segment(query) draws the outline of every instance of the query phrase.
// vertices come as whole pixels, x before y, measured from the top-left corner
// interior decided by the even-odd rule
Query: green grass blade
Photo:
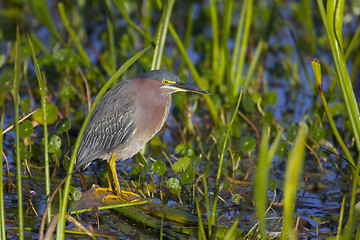
[[[338,131],[336,125],[334,121],[325,97],[322,87],[321,68],[319,60],[316,59],[311,62],[317,86],[324,108],[326,114],[331,128],[335,137],[344,153],[347,159],[352,165],[354,168],[356,165],[350,153]]]
[[[358,46],[359,41],[360,37],[360,25],[359,25],[355,34],[351,40],[351,41],[346,51],[345,56],[345,62],[348,59],[353,49]]]
[[[240,220],[240,218],[241,217],[237,216],[234,221],[234,222],[231,227],[228,231],[224,239],[225,240],[235,239],[234,238],[233,233],[234,235],[237,226]]]
[[[255,199],[256,205],[255,205],[260,224],[260,232],[262,239],[266,239],[266,230],[265,217],[266,205],[268,201],[268,192],[267,194],[268,187],[270,168],[277,148],[281,138],[282,130],[279,130],[275,139],[270,149],[269,150],[270,127],[265,127],[262,132],[262,139],[260,149],[260,156],[257,164],[257,168],[255,177],[254,188]]]
[[[74,166],[76,156],[80,143],[80,141],[91,114],[100,98],[121,75],[138,59],[147,51],[152,47],[150,45],[145,48],[136,54],[130,59],[121,66],[117,71],[106,83],[100,91],[93,103],[93,104],[84,122],[77,138],[71,158],[69,165],[68,172],[69,176],[65,183],[64,190],[64,194],[63,201],[59,209],[59,216],[57,232],[57,239],[65,239],[65,215],[67,208],[68,198],[70,190],[71,176]]]
[[[348,72],[342,46],[342,36],[341,38],[344,4],[345,1],[341,0],[336,1],[332,0],[327,1],[327,11],[324,10],[323,0],[317,0],[319,9],[326,31],[330,45],[336,69],[338,84],[340,87],[341,92],[344,99],[345,106],[351,126],[352,131],[355,141],[357,151],[360,152],[360,122],[358,118],[360,114],[358,106]],[[352,229],[354,224],[354,217],[355,193],[358,181],[358,176],[360,169],[360,160],[358,159],[356,170],[353,174],[353,181],[351,201],[349,212],[349,220],[347,224],[345,239],[351,236]]]
[[[335,39],[341,50],[342,52],[343,50],[342,32],[343,16],[345,1],[343,0],[330,0],[328,1],[327,2],[327,6],[326,11],[327,9],[327,16],[328,22],[334,34]]]
[[[184,46],[186,50],[189,46],[189,45],[191,38],[193,29],[194,21],[194,4],[192,4],[190,9],[189,12],[187,20],[185,36],[184,41]],[[179,72],[180,73],[182,73],[185,65],[185,62],[183,58],[182,58],[180,63]]]
[[[203,176],[202,178],[204,190],[204,195],[206,207],[207,213],[207,220],[208,226],[211,226],[210,210],[210,206],[209,195],[208,189],[206,181],[206,178]],[[208,227],[208,236],[211,236],[212,234],[212,228],[210,227]]]
[[[267,196],[267,185],[268,181],[269,167],[267,163],[267,157],[269,145],[270,129],[271,128],[267,127],[263,129],[262,134],[262,138],[260,148],[260,156],[257,165],[257,169],[256,171],[254,185],[255,205],[259,221],[259,226],[261,238],[266,238],[266,231],[265,219],[264,215],[266,210]]]
[[[19,125],[19,96],[20,74],[20,66],[21,48],[20,43],[21,39],[20,35],[19,28],[17,28],[16,40],[15,51],[15,55],[14,78],[14,83],[12,92],[14,100],[15,116],[15,122],[16,144],[16,169],[17,171],[16,176],[17,184],[16,184],[18,199],[18,215],[19,235],[19,239],[24,239],[24,225],[23,206],[22,183],[21,169],[22,163],[20,157],[20,148]]]
[[[204,227],[202,220],[202,215],[198,200],[200,200],[196,197],[195,196],[196,212],[197,210],[198,220],[198,239],[203,239],[205,240],[206,238]]]
[[[299,125],[299,129],[293,146],[290,153],[287,163],[285,174],[284,193],[284,220],[283,227],[281,235],[281,239],[296,239],[293,229],[292,225],[294,221],[293,216],[294,208],[300,181],[303,169],[304,164],[305,146],[308,129],[307,125],[303,121]]]
[[[4,115],[4,111],[3,111],[1,116],[0,135],[0,155],[1,153],[0,162],[0,233],[1,239],[6,239],[5,222],[5,218],[4,201],[4,197],[3,178],[3,163],[2,159],[3,145],[3,131]]]
[[[346,197],[346,195],[344,195],[343,198],[340,210],[339,220],[338,223],[338,227],[336,237],[336,239],[340,239],[341,235],[342,228],[343,224],[344,213],[346,202],[345,203]]]
[[[115,73],[116,69],[116,55],[114,39],[114,32],[113,25],[110,19],[108,17],[107,19],[108,34],[109,46],[109,52],[111,61],[110,63],[111,71],[111,75]]]
[[[50,196],[51,192],[50,179],[49,153],[48,150],[48,134],[47,123],[46,102],[46,98],[44,81],[43,81],[41,72],[39,66],[31,40],[29,36],[28,37],[29,43],[32,51],[32,55],[33,61],[35,68],[38,81],[39,88],[41,97],[41,103],[43,114],[44,142],[44,149],[45,171],[45,182],[46,202],[48,203]],[[47,213],[47,222],[49,225],[52,215],[51,206]]]
[[[335,36],[335,32],[339,33],[333,29],[340,25],[338,17],[333,17],[333,19],[338,20],[336,24],[328,21],[328,15],[330,15],[329,9],[327,14],[326,14],[322,0],[318,0],[319,9],[321,14],[324,25],[327,33],[331,48],[337,72],[338,78],[338,83],[340,87],[343,96],[346,109],[348,114],[355,140],[358,152],[360,149],[360,122],[357,117],[360,115],[355,96],[347,70],[341,45],[338,41],[338,36]],[[333,10],[334,14],[339,11]],[[328,0],[328,4],[332,5]]]
[[[228,96],[230,103],[233,103],[235,98],[234,99],[233,90],[233,85],[231,75],[231,71],[230,56],[229,52],[228,41],[230,34],[231,20],[233,4],[233,0],[225,0],[224,3],[224,8],[222,28],[223,29],[222,36],[222,47],[221,51],[224,56],[221,59],[220,67],[222,72],[224,70],[227,87]]]
[[[253,75],[257,66],[264,47],[264,43],[265,43],[264,39],[261,39],[257,46],[251,63],[250,64],[248,71],[244,78],[242,88],[244,88],[244,90],[246,90],[250,83],[251,78]]]
[[[252,0],[248,1],[244,1],[241,10],[240,16],[237,24],[237,28],[235,38],[234,49],[232,53],[231,70],[232,68],[232,77],[235,81],[236,82],[235,76],[237,71],[240,67],[239,65],[238,67],[239,61],[239,57],[241,48],[240,45],[242,41],[243,37],[244,26],[245,24],[246,11],[248,7],[248,3]],[[248,45],[244,46],[247,47],[247,46]],[[246,53],[246,48],[245,51]]]
[[[211,23],[213,36],[212,39],[212,55],[213,53],[212,60],[212,69],[215,74],[218,74],[219,61],[220,57],[219,50],[219,33],[218,24],[217,9],[215,0],[210,0],[210,5]]]
[[[141,34],[144,38],[150,42],[152,41],[150,35],[145,32],[132,21],[129,16],[126,9],[125,5],[124,0],[114,0],[114,2],[125,19],[129,25],[129,26],[133,28]]]
[[[52,20],[51,13],[51,12],[48,6],[48,1],[46,0],[31,0],[27,2],[30,4],[30,5],[34,14],[39,20],[41,23],[45,25],[59,42],[64,45],[64,43],[59,34]]]
[[[175,0],[166,0],[163,9],[163,13],[159,27],[158,34],[155,39],[156,39],[155,45],[156,43],[151,70],[160,69],[161,65],[161,61],[163,53],[166,38],[169,24],[170,20],[170,17],[171,13]]]
[[[264,47],[264,45],[270,34],[272,29],[272,22],[274,21],[275,11],[277,10],[277,6],[278,5],[274,4],[270,15],[268,19],[268,23],[265,29],[262,37],[257,45],[253,58],[250,64],[247,72],[244,78],[245,79],[241,79],[242,91],[246,91],[248,86],[257,66],[260,61],[260,57],[263,51]]]
[[[234,110],[231,121],[228,127],[228,128],[224,142],[222,149],[222,152],[220,157],[216,179],[214,192],[212,205],[210,221],[211,226],[208,227],[215,226],[216,224],[217,207],[218,195],[219,197],[220,180],[222,169],[222,165],[223,165],[226,148],[227,142],[230,135],[231,129],[237,115],[237,112],[239,108],[241,102],[243,90],[242,88],[239,96],[237,104]]]
[[[283,20],[284,25],[286,26],[289,32],[291,37],[294,42],[295,48],[299,56],[299,59],[305,73],[308,84],[311,90],[313,95],[316,95],[315,90],[309,75],[306,64],[305,63],[301,49],[301,47],[298,42],[293,30],[290,26],[288,22],[282,15],[279,11],[278,13],[279,15]]]
[[[250,0],[248,1],[244,1],[243,8],[246,12],[245,27],[243,31],[243,36],[241,43],[240,54],[239,61],[237,61],[234,57],[233,62],[237,67],[235,78],[235,84],[233,90],[233,95],[237,95],[240,85],[242,74],[242,72],[244,65],[246,55],[247,47],[249,39],[251,23],[252,23],[253,2],[254,1]],[[234,49],[234,53],[237,57],[238,54],[236,48]],[[241,25],[239,23],[239,27],[238,32],[242,31],[240,28]],[[237,40],[240,44],[240,40],[241,39]],[[242,15],[244,15],[245,17],[245,15],[242,11]],[[240,36],[240,33],[236,34]]]
[[[70,23],[67,17],[64,5],[63,1],[62,3],[61,1],[58,5],[60,16],[64,24],[66,29],[68,32],[70,36],[70,37],[76,46],[83,61],[86,66],[90,66],[91,63],[89,58],[88,57],[84,48],[81,44],[76,34],[72,28],[71,29]]]
[[[187,53],[185,48],[175,30],[172,24],[170,22],[169,27],[169,31],[174,39],[175,42],[180,52],[180,53],[184,59],[193,77],[195,84],[199,87],[203,89],[206,89],[205,84],[200,76],[197,71],[195,67],[192,63]],[[209,95],[203,95],[203,99],[204,98],[211,116],[215,125],[219,125],[218,117],[218,113],[214,103]]]
[[[306,21],[307,31],[309,34],[309,40],[311,53],[314,57],[316,53],[316,40],[314,30],[314,25],[313,23],[311,11],[312,7],[312,1],[310,0],[304,0],[302,3]]]

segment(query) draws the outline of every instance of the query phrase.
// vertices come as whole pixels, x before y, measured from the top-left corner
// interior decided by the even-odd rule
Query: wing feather
[[[96,106],[90,118],[81,141],[75,164],[75,168],[79,169],[81,168],[85,169],[94,159],[99,158],[108,153],[110,153],[118,146],[127,142],[133,135],[136,127],[134,122],[135,116],[135,93],[131,91],[131,86],[132,82],[127,81],[120,83],[103,95]]]

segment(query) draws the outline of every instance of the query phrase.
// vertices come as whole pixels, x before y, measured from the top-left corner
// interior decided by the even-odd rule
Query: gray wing
[[[121,144],[124,144],[127,140],[133,136],[135,129],[135,124],[133,120],[135,116],[135,93],[130,91],[132,82],[126,81],[117,85],[102,96],[95,108],[90,118],[81,141],[77,155],[75,165],[75,169],[85,169],[93,160],[102,156],[107,153],[112,152],[112,150]]]

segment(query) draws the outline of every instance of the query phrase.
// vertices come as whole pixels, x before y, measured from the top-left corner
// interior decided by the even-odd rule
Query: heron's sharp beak
[[[191,92],[201,94],[205,94],[210,95],[210,93],[197,87],[190,85],[186,83],[181,82],[177,82],[173,84],[171,84],[171,88],[176,89],[176,91],[180,91]]]

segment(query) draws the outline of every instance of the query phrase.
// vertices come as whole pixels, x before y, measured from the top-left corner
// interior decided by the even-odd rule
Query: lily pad
[[[58,133],[60,134],[61,133],[69,131],[69,130],[71,127],[71,121],[67,118],[62,118],[61,120],[57,122],[55,127],[57,132]]]
[[[255,138],[248,136],[246,137],[245,137],[241,140],[240,147],[243,152],[249,152],[253,150],[256,146],[256,142]]]
[[[173,171],[178,172],[182,172],[186,169],[187,169],[191,162],[191,159],[188,157],[182,157],[184,158],[179,158],[179,160],[178,161],[174,163],[172,167]]]
[[[158,160],[152,164],[152,171],[160,175],[163,175],[166,171],[166,164],[160,160]]]
[[[178,194],[181,190],[181,187],[178,179],[174,178],[169,178],[171,179],[168,179],[166,183],[166,187],[174,194]]]
[[[48,140],[48,149],[49,153],[55,153],[60,149],[61,145],[61,140],[59,136],[58,138],[58,136],[54,134],[50,134]],[[43,144],[44,146],[44,142],[43,140]]]
[[[30,99],[28,98],[24,98],[22,101],[20,106],[21,110],[22,113],[26,113],[30,111]]]
[[[190,166],[186,169],[186,171],[181,174],[180,178],[180,182],[183,184],[189,184],[193,182],[195,177],[195,173],[194,169]]]
[[[58,117],[57,112],[57,107],[53,104],[50,103],[46,104],[46,110],[47,124],[51,124],[55,123]],[[39,110],[40,111],[35,112],[33,115],[34,120],[38,122],[43,125],[44,123],[43,116],[43,112],[41,107]]]
[[[31,122],[32,121],[26,120],[22,122],[19,126],[19,134],[21,138],[26,138],[31,136],[34,131],[33,126]]]

